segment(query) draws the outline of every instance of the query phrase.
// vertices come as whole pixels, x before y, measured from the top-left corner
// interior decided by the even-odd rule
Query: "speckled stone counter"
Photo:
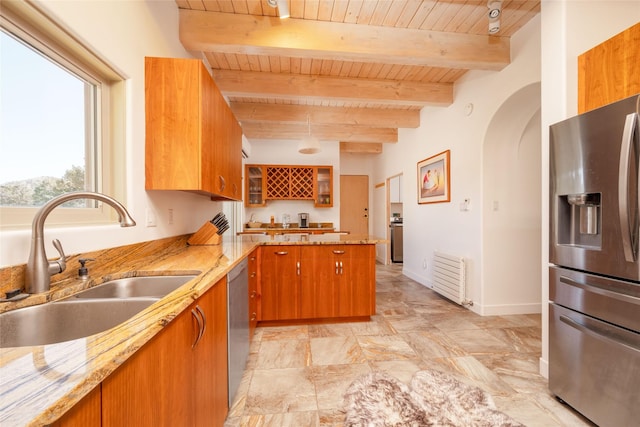
[[[344,235],[338,236],[313,235],[307,236],[283,236],[246,235],[235,237],[225,237],[219,246],[187,246],[187,236],[178,237],[74,256],[67,263],[71,266],[81,256],[95,256],[99,258],[90,265],[91,280],[83,281],[75,277],[75,267],[70,267],[53,283],[51,292],[32,296],[19,302],[0,304],[0,310],[5,311],[60,299],[109,280],[125,277],[159,275],[198,274],[195,278],[120,325],[107,331],[84,338],[50,345],[0,349],[0,425],[4,427],[45,425],[57,420],[194,301],[214,285],[258,245],[377,244],[387,241],[367,236]]]

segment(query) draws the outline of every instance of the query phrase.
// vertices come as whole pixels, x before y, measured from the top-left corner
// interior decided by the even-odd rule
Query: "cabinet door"
[[[337,317],[362,316],[375,315],[375,245],[342,245],[337,247],[337,252],[342,251],[343,253],[334,255],[338,264],[337,307]]]
[[[314,190],[315,193],[314,198],[315,207],[333,207],[333,166],[319,166],[314,168],[315,185]]]
[[[201,310],[204,321],[204,329],[201,339],[193,349],[194,357],[193,369],[194,387],[192,402],[194,406],[193,411],[196,426],[223,426],[228,410],[227,319],[227,290],[226,277],[218,282],[196,302],[196,308]]]
[[[201,102],[202,82],[201,78],[206,71],[201,61],[187,59],[145,58],[145,104],[146,126],[145,171],[146,182],[144,187],[148,190],[178,189],[185,190],[200,190],[202,186],[201,177],[201,144],[200,136],[202,121],[202,109],[205,102]]]
[[[50,425],[52,427],[101,427],[101,397],[100,386],[98,386],[81,400],[58,420]]]
[[[192,401],[193,397],[193,371],[192,346],[196,335],[196,325],[191,312],[193,305],[178,316],[150,341],[141,348],[102,383],[102,427],[116,427],[127,426],[131,427],[193,425]]]
[[[265,167],[260,165],[245,165],[245,206],[250,207],[266,206],[266,186],[265,188],[266,180],[266,176]]]
[[[300,247],[300,263],[301,267],[300,284],[300,317],[304,319],[323,318],[333,317],[335,314],[335,287],[334,272],[330,247],[322,245],[317,246],[304,246]]]
[[[260,306],[260,321],[298,319],[300,315],[299,307],[300,295],[299,289],[300,279],[300,267],[299,247],[293,246],[262,246],[260,250]]]
[[[608,104],[634,95],[640,92],[640,22],[586,52],[578,57],[578,113],[583,113]]]

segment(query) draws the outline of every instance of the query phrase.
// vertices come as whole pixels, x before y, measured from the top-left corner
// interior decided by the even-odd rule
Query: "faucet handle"
[[[52,274],[62,273],[66,268],[66,260],[67,258],[65,254],[61,242],[57,239],[53,239],[52,243],[54,247],[58,252],[60,256],[58,260],[50,263],[50,270],[52,266],[54,270],[58,270]],[[57,263],[58,268],[54,267]]]

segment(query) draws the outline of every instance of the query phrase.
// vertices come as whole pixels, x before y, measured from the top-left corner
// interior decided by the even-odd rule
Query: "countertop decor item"
[[[228,221],[223,213],[220,212],[210,221],[206,223],[192,236],[188,239],[187,243],[190,245],[216,245],[220,244],[222,237],[221,237],[224,232],[229,229]]]

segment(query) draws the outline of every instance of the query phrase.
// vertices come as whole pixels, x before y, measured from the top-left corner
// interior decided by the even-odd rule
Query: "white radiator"
[[[433,290],[456,303],[463,305],[468,303],[465,299],[465,258],[451,255],[435,251],[434,254]]]

